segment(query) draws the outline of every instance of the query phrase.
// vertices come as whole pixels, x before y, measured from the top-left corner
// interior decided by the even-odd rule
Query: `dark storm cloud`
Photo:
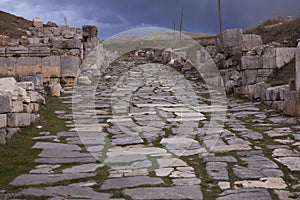
[[[179,25],[181,8],[184,7],[184,16],[183,27],[184,31],[218,33],[218,21],[217,0],[84,0],[50,0],[46,1],[42,0],[15,0],[13,4],[10,0],[1,0],[0,4],[0,8],[6,11],[31,19],[36,16],[42,18],[46,21],[51,20],[63,25],[65,17],[69,25],[74,26],[80,26],[83,24],[94,24],[98,26],[101,37],[106,38],[110,36],[129,29],[137,27],[154,26],[173,29],[173,23],[174,19],[178,30]],[[296,0],[253,0],[249,1],[243,0],[222,0],[222,7],[224,28],[246,28],[255,25],[263,20],[277,15],[288,16],[290,15],[296,17],[300,15],[300,1]]]

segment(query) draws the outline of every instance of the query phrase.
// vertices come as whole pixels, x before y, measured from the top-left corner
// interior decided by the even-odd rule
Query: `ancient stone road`
[[[67,124],[71,130],[67,132],[58,132],[56,136],[40,136],[33,148],[43,149],[36,160],[37,166],[28,173],[18,177],[9,184],[20,187],[20,191],[16,193],[15,198],[47,197],[52,200],[67,199],[214,199],[222,200],[245,199],[249,200],[290,199],[300,199],[300,152],[300,123],[298,118],[285,117],[276,111],[264,108],[261,104],[231,97],[227,98],[228,108],[224,105],[224,99],[219,99],[219,105],[210,105],[209,98],[215,91],[208,91],[203,83],[188,81],[179,73],[158,64],[148,64],[136,66],[130,62],[120,62],[118,67],[108,69],[99,81],[98,88],[87,86],[80,86],[74,93],[73,114],[58,110],[56,113],[59,117],[67,119]],[[63,97],[64,103],[72,108],[72,97],[68,95]],[[66,94],[71,94],[73,90],[67,90]],[[226,119],[223,125],[222,118]]]

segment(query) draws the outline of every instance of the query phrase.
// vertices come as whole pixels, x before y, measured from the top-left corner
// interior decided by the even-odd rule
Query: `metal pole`
[[[183,20],[183,16],[184,8],[182,8],[181,16],[180,21],[180,40],[181,38],[182,26]]]
[[[221,4],[220,0],[218,0],[218,6],[219,20],[219,30],[220,28],[219,32],[220,30],[220,35],[221,35],[223,31],[222,22],[222,17],[221,8]]]

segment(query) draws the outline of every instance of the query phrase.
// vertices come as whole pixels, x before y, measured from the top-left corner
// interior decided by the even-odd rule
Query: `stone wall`
[[[0,36],[0,77],[17,77],[21,75],[29,75],[35,73],[42,73],[45,83],[49,83],[51,77],[59,77],[66,86],[75,85],[75,79],[81,63],[84,58],[99,42],[97,27],[84,25],[82,29],[78,28],[72,28],[68,26],[58,26],[53,23],[48,23],[47,26],[42,24],[42,20],[35,18],[33,24],[35,27],[31,27],[26,36],[24,36],[20,39],[15,39],[4,36]]]
[[[0,81],[0,143],[1,145],[6,143],[8,139],[10,139],[14,133],[18,131],[20,127],[24,127],[28,126],[33,122],[35,122],[38,117],[37,113],[39,109],[40,105],[45,103],[45,98],[37,91],[41,91],[38,85],[43,80],[37,81],[34,83],[30,81],[17,82],[14,78],[10,77],[6,78],[1,78]],[[32,76],[30,77],[23,76],[23,79],[39,79],[39,77]],[[37,88],[35,87],[37,84]]]
[[[296,48],[285,48],[277,46],[277,44],[263,45],[261,37],[259,35],[247,34],[243,34],[242,29],[230,29],[232,30],[227,30],[223,33],[221,39],[219,36],[216,49],[217,51],[214,60],[220,70],[226,89],[226,93],[233,93],[247,96],[253,99],[262,101],[276,109],[283,110],[286,114],[295,115],[300,115],[300,108],[298,114],[288,105],[295,105],[297,94],[291,94],[291,88],[295,88],[290,85],[285,85],[274,87],[272,87],[266,83],[272,74],[274,70],[282,67],[287,63],[294,59],[296,54]]]

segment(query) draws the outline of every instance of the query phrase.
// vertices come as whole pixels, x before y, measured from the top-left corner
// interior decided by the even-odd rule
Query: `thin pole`
[[[180,20],[180,38],[181,40],[182,26],[183,20],[183,16],[184,8],[182,8]]]
[[[220,30],[220,35],[221,35],[223,31],[222,18],[221,8],[221,4],[220,0],[218,0],[218,6],[219,20],[219,30],[220,28],[219,32]]]
[[[176,23],[174,19],[173,23],[174,27],[174,41],[176,38]]]

